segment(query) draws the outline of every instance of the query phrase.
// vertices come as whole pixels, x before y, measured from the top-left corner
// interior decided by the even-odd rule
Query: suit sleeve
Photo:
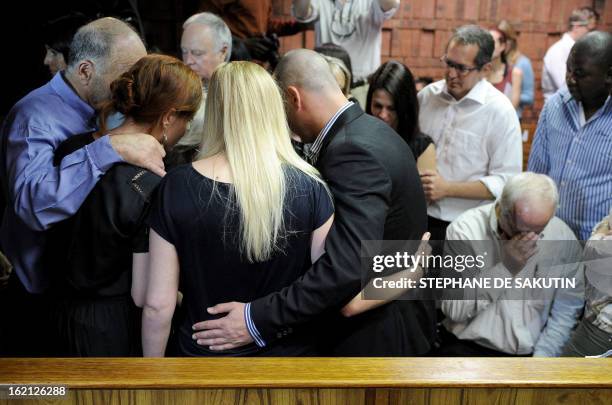
[[[320,168],[334,196],[336,215],[334,223],[327,237],[325,247],[326,253],[300,278],[291,285],[279,291],[251,302],[250,316],[264,340],[271,341],[286,335],[292,331],[292,327],[308,322],[328,309],[338,309],[361,290],[360,253],[362,240],[383,240],[385,220],[390,202],[391,184],[389,175],[380,163],[366,150],[359,146],[345,143],[328,150]]]

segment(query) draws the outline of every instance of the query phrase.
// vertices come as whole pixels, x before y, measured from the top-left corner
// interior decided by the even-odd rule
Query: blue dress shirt
[[[546,174],[554,180],[559,190],[559,206],[556,215],[567,223],[581,240],[586,240],[590,237],[592,229],[601,219],[607,215],[612,204],[612,97],[608,97],[605,103],[585,124],[581,125],[581,107],[573,98],[567,89],[562,89],[549,99],[542,110],[538,124],[529,159],[528,170]]]
[[[52,270],[43,268],[40,261],[45,241],[44,229],[74,214],[102,175],[114,164],[122,160],[112,147],[109,138],[105,136],[64,158],[58,167],[52,165],[54,151],[58,145],[70,136],[95,130],[95,110],[81,98],[58,72],[50,82],[28,94],[11,109],[0,130],[0,169],[8,199],[0,230],[0,242],[2,249],[13,265],[17,275],[24,286],[30,293],[42,293],[48,285],[48,272]]]

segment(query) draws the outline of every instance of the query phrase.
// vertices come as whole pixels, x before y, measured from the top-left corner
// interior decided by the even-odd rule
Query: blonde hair
[[[304,173],[316,181],[324,184],[317,170],[299,157],[292,147],[281,93],[273,78],[261,67],[253,63],[241,61],[221,64],[213,73],[209,86],[205,114],[204,132],[205,136],[200,157],[209,157],[221,153],[226,153],[233,179],[231,194],[240,211],[241,251],[249,262],[261,262],[269,259],[273,253],[282,249],[282,239],[286,236],[283,222],[285,197],[293,181],[289,171],[283,170],[283,166],[290,166]]]
[[[338,81],[338,85],[339,85],[344,95],[348,97],[350,93],[352,78],[350,73],[343,61],[335,57],[324,55],[322,55],[326,60],[336,80],[338,80],[338,75],[344,77],[344,83],[343,85]]]

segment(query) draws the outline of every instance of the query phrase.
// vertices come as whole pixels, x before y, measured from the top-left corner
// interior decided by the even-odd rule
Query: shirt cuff
[[[97,169],[104,173],[116,163],[123,162],[123,160],[111,145],[109,136],[102,136],[101,138],[85,146],[85,148],[90,159]]]
[[[491,193],[495,199],[499,198],[501,195],[505,184],[505,180],[504,180],[499,176],[487,176],[479,179]]]
[[[251,317],[251,303],[246,303],[244,311],[245,322],[249,333],[259,347],[266,347],[266,342],[262,338],[253,321]]]

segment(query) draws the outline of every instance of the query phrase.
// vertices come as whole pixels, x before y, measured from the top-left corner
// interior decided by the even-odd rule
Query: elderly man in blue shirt
[[[5,297],[10,297],[10,311],[14,315],[1,327],[10,330],[11,337],[0,351],[12,354],[36,354],[44,339],[36,339],[33,323],[45,317],[41,312],[47,305],[43,295],[48,289],[51,269],[41,266],[41,255],[45,242],[44,231],[54,224],[70,216],[77,210],[101,176],[115,163],[126,161],[163,175],[163,147],[147,134],[122,134],[113,137],[105,136],[65,157],[57,167],[53,166],[54,152],[58,145],[72,135],[93,131],[96,127],[96,111],[110,96],[110,83],[147,53],[139,34],[126,24],[114,18],[101,18],[78,29],[71,45],[67,70],[56,74],[50,82],[28,94],[11,109],[0,131],[0,168],[4,194],[7,202],[0,229],[0,245],[15,269]],[[10,312],[6,305],[1,311]]]
[[[528,170],[549,175],[556,183],[559,189],[560,197],[557,215],[566,222],[581,240],[587,240],[595,224],[607,214],[612,202],[612,101],[610,95],[612,91],[612,34],[596,31],[586,35],[576,42],[568,58],[566,80],[568,88],[558,91],[545,105],[541,113],[529,160]]]

